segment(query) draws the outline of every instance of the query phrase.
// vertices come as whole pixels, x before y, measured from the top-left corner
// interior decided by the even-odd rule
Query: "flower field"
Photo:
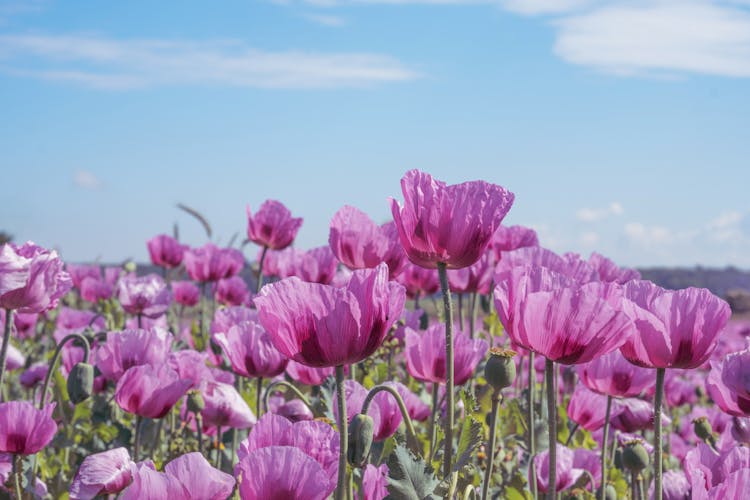
[[[451,186],[414,169],[401,178],[402,200],[389,199],[393,220],[380,225],[356,207],[344,206],[331,218],[327,246],[302,250],[293,245],[305,214],[292,214],[281,202],[270,200],[247,210],[247,240],[242,245],[190,247],[163,233],[146,242],[155,274],[131,264],[108,266],[65,264],[56,252],[29,243],[0,246],[0,305],[4,335],[0,355],[0,494],[13,498],[228,499],[266,500],[437,499],[750,499],[750,321],[732,320],[729,305],[704,288],[664,289],[601,255],[558,254],[544,247],[531,228],[501,224],[516,196],[504,187],[479,180]]]

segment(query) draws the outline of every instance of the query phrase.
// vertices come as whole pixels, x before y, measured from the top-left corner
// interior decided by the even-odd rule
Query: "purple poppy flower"
[[[254,217],[249,206],[247,208],[248,225],[247,230],[248,239],[260,246],[275,250],[281,250],[291,245],[304,219],[292,217],[291,213],[281,202],[274,200],[266,200],[260,207]]]
[[[134,329],[108,333],[106,341],[98,348],[95,358],[96,365],[104,376],[109,380],[116,381],[130,368],[136,366],[150,364],[159,366],[165,362],[172,346],[172,336],[164,329],[142,330]]]
[[[446,352],[445,325],[440,322],[431,326],[423,333],[418,333],[410,328],[405,330],[405,355],[409,374],[418,380],[444,384],[446,380]],[[465,333],[456,331],[454,339],[454,379],[456,385],[461,385],[467,382],[473,375],[479,362],[483,359],[489,347],[486,341],[479,339],[472,339]]]
[[[154,265],[165,268],[174,268],[179,266],[182,262],[187,246],[179,243],[176,239],[168,235],[160,234],[147,241],[147,246],[151,261]]]
[[[39,313],[56,307],[60,298],[71,288],[72,282],[69,274],[63,270],[63,264],[55,251],[49,251],[30,242],[20,246],[8,242],[0,247],[0,308],[15,310],[22,313]]]
[[[162,278],[155,274],[151,274],[141,277],[126,276],[118,282],[118,296],[121,305],[126,312],[134,316],[141,315],[150,318],[156,318],[164,314],[167,310],[172,300],[171,292]]]
[[[272,378],[284,372],[288,359],[276,349],[269,335],[259,323],[251,321],[244,321],[229,328],[226,333],[218,333],[213,336],[214,340],[221,348],[229,360],[234,372],[245,377],[255,377]]]
[[[57,432],[57,425],[52,418],[52,413],[55,407],[54,403],[47,404],[43,410],[38,410],[31,402],[23,401],[11,401],[4,403],[0,403],[0,445],[0,451],[17,455],[26,455],[35,454],[49,444]]]
[[[181,379],[178,373],[166,365],[162,365],[157,368],[151,365],[142,365],[129,368],[118,381],[115,391],[115,400],[120,407],[131,413],[145,417],[154,418],[161,418],[167,414],[174,405],[185,393],[192,384],[190,380]]]
[[[241,271],[245,263],[243,255],[239,250],[232,248],[220,248],[212,243],[207,243],[202,247],[189,249],[185,252],[184,259],[184,265],[191,279],[200,283],[213,282],[236,275]]]
[[[70,487],[70,500],[90,500],[99,495],[117,494],[129,485],[132,481],[136,467],[129,454],[124,447],[114,449],[89,455],[82,462]]]

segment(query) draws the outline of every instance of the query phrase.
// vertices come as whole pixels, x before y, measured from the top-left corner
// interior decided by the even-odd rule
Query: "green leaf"
[[[389,494],[386,498],[390,500],[413,500],[436,499],[433,492],[438,483],[431,468],[422,459],[415,456],[404,445],[398,445],[388,459],[387,463],[389,470],[388,485],[387,487]]]

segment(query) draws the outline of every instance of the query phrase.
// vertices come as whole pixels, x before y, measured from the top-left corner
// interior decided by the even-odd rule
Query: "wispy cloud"
[[[334,27],[340,27],[346,25],[346,20],[342,17],[333,15],[325,14],[307,14],[303,16],[309,20],[315,23],[323,26]]]
[[[420,74],[394,58],[386,55],[363,53],[321,53],[294,51],[272,52],[255,49],[237,41],[206,41],[202,42],[159,40],[120,40],[95,36],[69,35],[0,35],[0,60],[4,72],[21,76],[80,84],[91,88],[117,90],[169,85],[215,85],[272,88],[318,88],[359,87],[385,83],[407,81],[419,78]]]
[[[698,73],[738,77],[750,77],[750,14],[746,9],[716,1],[681,0],[641,3],[615,2],[584,13],[563,18],[557,21],[558,32],[554,51],[566,61],[619,75]]]
[[[80,169],[74,172],[73,180],[75,185],[83,189],[90,190],[98,190],[102,188],[103,184],[101,180],[93,173],[89,171]]]
[[[617,202],[612,202],[607,207],[599,208],[582,208],[577,211],[576,216],[580,221],[587,222],[597,222],[605,219],[611,216],[622,215],[624,210],[621,204]]]

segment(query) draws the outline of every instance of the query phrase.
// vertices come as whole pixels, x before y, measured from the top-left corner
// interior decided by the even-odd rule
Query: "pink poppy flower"
[[[215,283],[214,296],[217,303],[228,306],[236,306],[245,305],[249,302],[250,296],[250,292],[247,285],[243,279],[238,276],[222,279]]]
[[[239,250],[232,248],[220,248],[212,243],[207,243],[202,247],[189,249],[185,252],[184,259],[184,265],[191,279],[200,283],[213,282],[236,275],[241,271],[245,263],[243,255]]]
[[[162,278],[155,274],[150,274],[142,277],[127,276],[119,281],[117,293],[121,305],[126,312],[134,316],[141,315],[150,318],[156,318],[164,314],[167,310],[171,302],[172,298],[171,292]]]
[[[286,369],[286,373],[295,381],[305,385],[316,386],[320,385],[328,377],[334,375],[334,367],[311,367],[293,360],[290,360],[287,365]]]
[[[587,262],[598,272],[599,280],[605,282],[612,282],[622,284],[632,280],[641,280],[640,272],[634,269],[619,267],[611,260],[593,251]]]
[[[118,381],[115,391],[115,400],[120,407],[126,411],[144,417],[155,418],[162,418],[186,392],[193,382],[189,380],[181,379],[176,371],[165,365],[157,367],[150,365],[142,365],[129,368]]]
[[[23,401],[11,401],[4,403],[0,403],[0,445],[0,451],[17,455],[28,455],[35,454],[49,444],[57,432],[57,425],[52,418],[52,413],[55,407],[55,403],[47,404],[43,410],[38,410],[31,402]]]
[[[269,334],[259,323],[252,321],[246,321],[230,327],[226,333],[218,333],[213,336],[214,341],[220,346],[230,363],[234,372],[245,377],[251,378],[255,377],[272,378],[284,372],[288,359],[276,349]]]
[[[402,208],[395,199],[389,198],[392,213],[404,250],[412,262],[423,267],[434,268],[440,263],[444,263],[448,268],[457,269],[469,266],[478,260],[513,203],[514,195],[503,187],[482,181],[467,182],[450,186],[433,178],[428,174],[414,169],[405,174],[401,181],[404,203]]]
[[[205,407],[201,413],[205,427],[225,427],[237,429],[247,429],[256,423],[256,417],[242,397],[232,385],[218,382],[205,381],[199,388],[205,403]]]
[[[22,313],[39,313],[56,307],[60,298],[71,288],[72,282],[69,274],[63,270],[63,264],[55,251],[49,251],[30,242],[20,246],[8,242],[0,247],[0,308],[15,310]]]
[[[197,305],[200,299],[200,289],[192,281],[172,281],[171,286],[175,302],[184,306],[191,307]]]
[[[411,376],[422,381],[446,384],[446,352],[445,325],[440,322],[431,326],[421,334],[409,329],[405,330],[405,353],[408,371]],[[454,335],[454,379],[456,385],[461,385],[467,382],[473,375],[479,362],[483,359],[489,348],[487,342],[481,339],[472,339],[465,333],[456,331]]]
[[[539,246],[537,234],[533,229],[518,225],[512,226],[499,225],[492,237],[490,246],[494,254],[494,260],[499,261],[503,252],[507,252],[521,248],[533,246]]]
[[[114,449],[89,455],[82,462],[70,487],[69,491],[71,500],[91,500],[100,495],[118,494],[132,482],[136,467],[129,454],[124,447]]]
[[[305,283],[293,277],[265,286],[255,300],[261,323],[269,333],[276,348],[285,356],[307,365],[320,367],[345,365],[358,362],[370,356],[382,343],[391,326],[401,316],[404,300],[404,288],[387,280],[387,266],[381,263],[376,269],[355,271],[348,285],[340,289],[324,285]]]
[[[172,337],[170,333],[162,329],[144,330],[132,329],[118,332],[109,332],[106,340],[98,349],[95,356],[95,364],[106,378],[113,381],[118,381],[128,369],[135,366],[150,364],[157,366],[165,362],[172,346]]]
[[[623,311],[633,319],[638,333],[630,337],[622,347],[621,352],[628,360],[636,365],[653,368],[681,368],[690,369],[698,367],[707,361],[717,344],[717,336],[727,323],[731,312],[728,304],[714,295],[707,289],[689,288],[681,290],[666,290],[646,281],[631,281],[624,285],[626,300],[623,301]]]
[[[304,219],[292,217],[291,213],[281,202],[274,200],[266,200],[260,207],[254,217],[249,206],[247,208],[248,225],[247,230],[248,239],[260,246],[275,250],[281,250],[291,245]]]
[[[382,500],[388,496],[388,489],[387,491],[389,469],[386,463],[378,466],[368,463],[363,472],[362,478],[363,490],[363,500]]]
[[[636,366],[626,360],[619,351],[613,351],[584,364],[577,365],[577,373],[583,383],[590,389],[598,393],[614,397],[637,397],[655,385],[655,378],[652,370]]]
[[[574,462],[575,456],[574,451],[558,443],[556,446],[556,480],[555,491],[558,492],[565,490],[571,487],[576,483],[583,473],[583,469],[574,467]],[[548,483],[549,473],[549,454],[547,449],[534,457],[534,462],[537,474],[536,480],[538,490],[547,494],[549,487]],[[533,481],[531,477],[528,480]]]
[[[147,241],[147,246],[151,261],[154,265],[165,268],[174,268],[179,266],[182,262],[187,246],[179,243],[175,238],[165,234],[160,234]]]

